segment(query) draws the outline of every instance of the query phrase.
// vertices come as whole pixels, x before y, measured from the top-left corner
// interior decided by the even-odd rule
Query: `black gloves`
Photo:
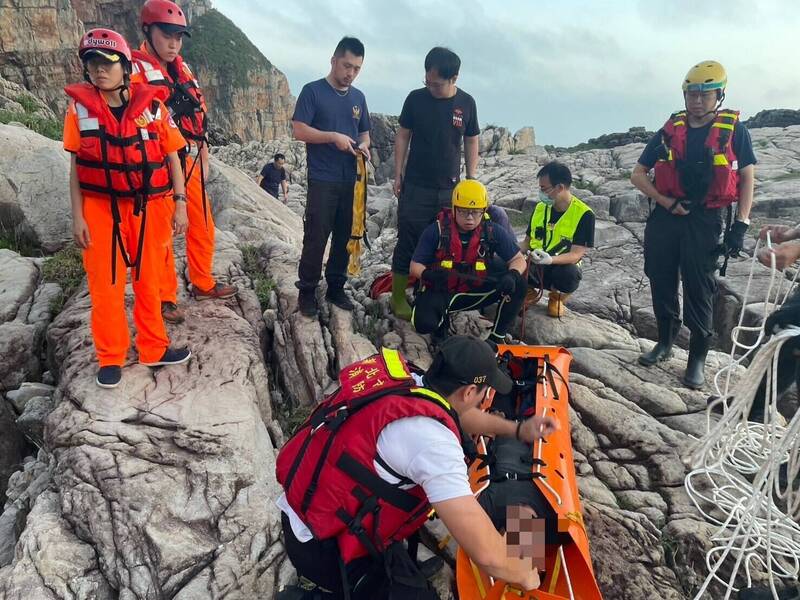
[[[498,282],[497,289],[498,293],[503,296],[507,296],[512,294],[516,290],[518,285],[525,285],[522,275],[512,268],[507,273],[502,276]]]
[[[730,229],[726,233],[724,241],[726,254],[730,257],[737,257],[743,249],[744,242],[744,238],[749,226],[745,223],[739,220],[735,220]]]
[[[435,290],[442,290],[446,289],[449,273],[443,270],[435,268],[426,268],[423,272],[421,278],[422,284],[427,288]]]
[[[800,326],[800,304],[790,303],[787,302],[783,307],[769,315],[766,320],[764,326],[765,334],[770,335],[775,334],[775,327],[786,327],[791,325]]]

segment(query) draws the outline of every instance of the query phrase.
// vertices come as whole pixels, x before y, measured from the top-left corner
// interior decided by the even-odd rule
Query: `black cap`
[[[161,29],[164,34],[171,35],[177,33],[182,33],[188,37],[191,37],[191,31],[188,26],[168,23],[152,23]]]
[[[495,354],[486,342],[475,338],[463,336],[453,336],[444,341],[439,347],[438,352],[440,356],[440,371],[439,376],[466,385],[488,385],[502,394],[507,394],[511,391],[513,383],[509,376],[501,371]],[[438,357],[434,357],[435,364]]]

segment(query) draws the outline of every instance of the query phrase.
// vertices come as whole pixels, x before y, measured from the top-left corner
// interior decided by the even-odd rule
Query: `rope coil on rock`
[[[762,326],[768,314],[785,302],[794,285],[797,275],[783,295],[786,279],[780,278],[776,286],[777,271],[773,254],[769,284],[766,292],[762,325],[744,326],[745,318],[760,241],[754,252],[738,324],[731,331],[732,347],[729,361],[713,378],[718,398],[707,409],[707,434],[693,446],[690,460],[694,468],[685,478],[685,485],[692,502],[707,521],[718,527],[710,541],[714,546],[705,554],[709,574],[694,599],[701,599],[714,581],[726,589],[725,600],[738,590],[735,584],[742,568],[747,586],[752,587],[754,575],[761,579],[767,576],[773,597],[777,600],[776,578],[796,581],[800,575],[800,493],[791,487],[800,470],[800,411],[787,426],[778,412],[778,358],[784,344],[800,334],[800,327],[783,328],[762,344],[767,335]],[[766,397],[763,423],[748,422],[748,417],[761,382],[766,377]],[[733,374],[753,354],[753,358],[744,374],[733,384]],[[715,424],[711,419],[711,411],[722,402],[726,411]],[[741,334],[756,334],[756,341],[751,344],[739,340]],[[780,471],[787,468],[788,476],[782,488]],[[765,245],[771,249],[769,235]],[[737,350],[744,352],[737,358]]]

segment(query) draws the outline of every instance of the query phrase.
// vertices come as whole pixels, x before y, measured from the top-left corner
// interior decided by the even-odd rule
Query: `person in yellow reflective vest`
[[[587,249],[594,246],[595,217],[591,208],[571,193],[572,176],[568,166],[554,161],[545,165],[537,174],[539,189],[538,202],[533,212],[526,236],[520,245],[521,250],[529,255],[530,263],[528,282],[531,287],[549,291],[548,316],[561,317],[564,313],[564,303],[569,296],[576,291],[582,278],[581,263]]]

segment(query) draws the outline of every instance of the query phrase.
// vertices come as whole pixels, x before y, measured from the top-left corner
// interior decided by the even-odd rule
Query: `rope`
[[[700,600],[714,581],[727,590],[723,599],[728,600],[738,589],[735,584],[742,576],[748,587],[753,587],[753,575],[767,573],[771,594],[777,600],[776,579],[796,581],[800,574],[800,492],[791,488],[800,471],[800,411],[785,427],[777,409],[778,395],[777,374],[780,351],[787,342],[800,334],[800,327],[791,326],[773,334],[767,342],[763,326],[744,326],[744,313],[747,308],[760,241],[753,256],[738,323],[731,332],[732,346],[728,362],[714,377],[717,399],[707,408],[707,434],[693,445],[691,453],[692,470],[686,476],[685,485],[690,498],[702,516],[717,528],[710,541],[712,546],[705,556],[709,573],[694,599]],[[766,291],[763,318],[785,302],[796,281],[797,274],[783,294],[786,278],[778,277],[773,254],[769,284]],[[766,396],[763,422],[756,423],[747,421],[759,386],[766,377]],[[743,376],[733,385],[733,375],[752,354],[752,359]],[[716,423],[712,423],[711,410],[724,403],[725,412]],[[740,335],[756,333],[756,341],[750,345],[740,340]],[[788,475],[786,483],[781,485],[781,471],[785,467]],[[720,577],[720,571],[730,573],[727,579]],[[772,248],[769,235],[765,247]]]

